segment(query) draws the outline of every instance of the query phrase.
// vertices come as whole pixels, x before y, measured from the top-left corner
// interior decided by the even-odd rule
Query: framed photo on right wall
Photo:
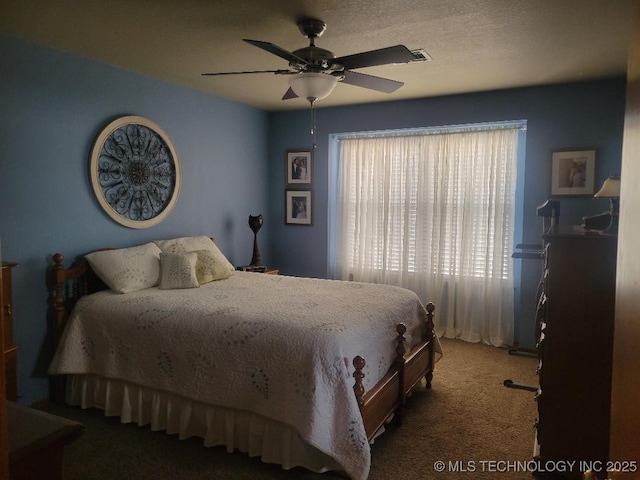
[[[293,151],[291,150],[287,152],[285,160],[286,185],[291,185],[310,186],[312,182],[312,158],[311,151],[303,151],[299,150]]]
[[[565,149],[561,150],[554,150],[552,154],[551,177],[551,196],[557,197],[570,196],[592,196],[595,192],[594,186],[596,153],[596,149]]]
[[[311,190],[295,190],[287,189],[285,192],[285,224],[290,225],[312,225],[312,213]]]

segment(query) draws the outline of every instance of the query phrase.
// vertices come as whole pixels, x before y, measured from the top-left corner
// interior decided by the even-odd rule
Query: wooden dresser
[[[9,262],[2,262],[2,306],[3,312],[2,321],[2,325],[4,336],[4,343],[3,348],[5,364],[6,382],[6,398],[11,401],[16,401],[17,395],[17,379],[16,366],[17,362],[16,351],[18,347],[14,342],[13,325],[12,269],[18,266],[18,264]]]
[[[539,303],[540,327],[538,346],[540,390],[537,395],[538,409],[536,457],[545,461],[577,461],[576,470],[585,470],[589,465],[604,466],[609,456],[609,437],[613,331],[614,324],[617,236],[590,232],[576,226],[559,226],[548,231],[543,237],[545,243],[542,296]]]

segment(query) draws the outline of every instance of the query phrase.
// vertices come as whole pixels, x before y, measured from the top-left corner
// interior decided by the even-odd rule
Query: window
[[[474,284],[500,295],[504,291],[513,305],[513,275],[512,254],[514,242],[518,138],[525,122],[343,135],[336,136],[336,182],[332,227],[336,278],[394,284],[413,288],[418,293],[429,285],[428,295],[435,290],[476,297],[487,295],[472,288]],[[501,305],[504,298],[492,298]],[[512,307],[509,320],[513,323]]]

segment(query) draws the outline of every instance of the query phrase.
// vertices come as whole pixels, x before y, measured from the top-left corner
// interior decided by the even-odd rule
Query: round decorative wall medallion
[[[170,213],[178,197],[181,179],[178,157],[167,135],[157,124],[146,118],[137,116],[124,116],[112,122],[104,128],[94,143],[91,155],[90,171],[92,187],[100,204],[107,214],[117,222],[131,228],[148,228],[161,222]]]

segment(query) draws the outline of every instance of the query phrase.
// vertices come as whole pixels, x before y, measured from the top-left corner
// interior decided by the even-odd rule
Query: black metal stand
[[[536,215],[543,218],[543,235],[549,229],[558,225],[560,213],[560,205],[558,201],[552,200],[548,200],[536,209]],[[521,251],[513,253],[512,258],[531,259],[542,261],[544,257],[544,244],[519,244],[515,247]],[[544,272],[542,272],[536,295],[537,306],[536,311],[536,331],[537,337],[539,340],[542,320],[542,310],[544,301],[542,296],[544,281]],[[503,382],[504,386],[508,388],[521,389],[534,392],[538,392],[538,387],[518,383],[508,379]],[[509,350],[509,355],[519,355],[530,356],[536,358],[538,354],[533,352],[515,348]]]
[[[512,255],[513,258],[526,259],[531,259],[541,261],[543,257],[542,246],[541,244],[519,244],[515,247],[523,251],[515,252]],[[524,390],[528,391],[535,392],[539,389],[537,387],[523,384],[508,379],[503,382],[504,387]],[[527,349],[520,349],[519,347],[515,347],[508,350],[509,355],[515,355],[536,358],[538,353]],[[540,282],[538,289],[540,291]],[[540,292],[538,291],[538,297]]]
[[[503,381],[503,383],[505,387],[509,388],[526,390],[527,391],[535,392],[539,389],[537,387],[523,384],[515,382],[509,379]]]
[[[522,349],[518,347],[515,347],[508,350],[508,353],[511,355],[523,356],[528,357],[535,358],[537,357],[537,353],[533,351],[531,351],[527,349]]]

